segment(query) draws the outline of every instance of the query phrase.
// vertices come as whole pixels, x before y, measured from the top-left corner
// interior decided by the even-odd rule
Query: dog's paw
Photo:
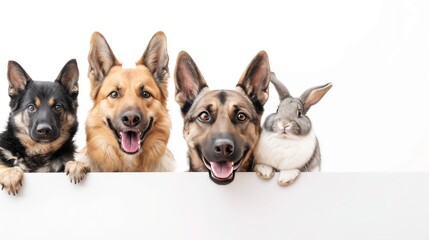
[[[17,167],[11,167],[9,168],[4,168],[0,169],[0,183],[2,190],[5,190],[9,195],[12,194],[15,196],[19,191],[22,186],[23,175],[23,171],[21,168]]]
[[[83,180],[86,174],[86,173],[90,171],[90,166],[86,163],[78,161],[68,161],[65,166],[65,171],[67,176],[68,175],[71,183],[78,183]]]
[[[270,179],[274,176],[275,172],[273,168],[270,166],[263,164],[256,164],[254,168],[255,171],[257,175],[258,176],[263,179]]]
[[[292,169],[294,170],[281,171],[278,178],[278,184],[282,186],[284,186],[292,184],[299,175],[300,174],[300,170],[296,169]]]

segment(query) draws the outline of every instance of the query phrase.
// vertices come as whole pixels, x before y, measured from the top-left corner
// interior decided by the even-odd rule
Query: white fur
[[[9,160],[13,160],[14,161],[14,165],[17,165],[18,163],[18,158],[14,155],[8,150],[1,147],[0,146],[0,151],[3,155],[5,159]]]
[[[263,164],[256,164],[254,168],[254,169],[258,176],[264,179],[271,179],[274,175],[275,172],[274,171],[273,167]]]
[[[28,169],[23,162],[24,160],[21,158],[19,158],[14,155],[8,150],[1,147],[0,146],[0,151],[6,159],[11,160],[9,161],[13,160],[13,164],[14,166],[18,166],[24,171],[28,171]]]
[[[282,135],[282,134],[270,132],[263,130],[260,137],[258,144],[255,149],[255,164],[264,164],[272,167],[278,170],[287,170],[298,169],[304,166],[311,158],[316,146],[316,136],[312,130],[305,136]]]
[[[299,175],[300,173],[301,172],[297,169],[292,169],[294,170],[281,171],[279,174],[278,180],[277,180],[279,185],[285,186],[286,185],[292,184]]]

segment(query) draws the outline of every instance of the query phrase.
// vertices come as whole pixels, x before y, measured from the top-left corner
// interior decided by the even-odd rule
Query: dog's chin
[[[235,169],[228,178],[220,178],[216,177],[212,171],[210,169],[209,171],[209,175],[211,180],[215,183],[219,185],[225,185],[229,184],[234,180],[235,176]]]
[[[210,179],[217,184],[221,185],[225,185],[230,183],[234,180],[236,171],[241,165],[243,161],[243,158],[236,162],[231,161],[211,162],[207,160],[207,159],[203,157],[203,161],[209,173]]]

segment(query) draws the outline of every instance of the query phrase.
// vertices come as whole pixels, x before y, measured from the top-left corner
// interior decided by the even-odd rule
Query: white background
[[[271,68],[295,96],[312,86],[332,82],[334,86],[320,102],[310,110],[308,115],[312,120],[321,144],[323,171],[429,171],[429,117],[427,113],[429,73],[429,6],[427,1],[266,1],[217,1],[213,2],[191,1],[49,1],[1,1],[0,6],[0,84],[0,127],[5,127],[8,115],[7,75],[7,60],[14,60],[21,64],[34,80],[54,80],[62,67],[70,58],[76,58],[80,69],[80,103],[79,114],[80,126],[76,141],[80,148],[85,145],[84,122],[92,104],[89,97],[89,83],[87,78],[89,41],[93,31],[100,31],[106,38],[118,59],[129,66],[141,56],[153,34],[160,29],[166,33],[170,58],[170,93],[168,106],[172,120],[172,130],[169,146],[177,160],[179,172],[187,169],[186,144],[182,136],[182,121],[178,105],[174,100],[174,84],[173,73],[177,54],[182,50],[188,51],[199,67],[211,88],[223,88],[232,89],[247,65],[259,50],[267,50],[270,60]],[[275,111],[278,100],[277,92],[272,87],[265,114]]]

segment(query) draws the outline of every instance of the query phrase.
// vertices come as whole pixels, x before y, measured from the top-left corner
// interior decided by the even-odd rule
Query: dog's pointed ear
[[[155,80],[161,88],[166,97],[167,90],[167,86],[169,75],[169,67],[168,69],[169,58],[167,50],[167,42],[166,35],[162,31],[158,31],[160,32],[155,33],[151,39],[145,51],[140,60],[135,63],[138,65],[143,65],[147,67],[151,72]]]
[[[250,99],[255,107],[258,114],[263,114],[263,107],[269,97],[270,70],[270,66],[268,56],[265,51],[260,51],[253,59],[247,67],[240,79],[237,85],[237,89],[243,91]]]
[[[189,54],[185,51],[181,51],[178,55],[176,62],[175,73],[174,77],[175,79],[175,86],[176,90],[175,97],[176,102],[178,103],[181,109],[182,115],[185,115],[188,111],[195,99],[202,90],[208,87],[204,78],[197,66]]]
[[[70,59],[65,65],[60,72],[56,79],[63,87],[66,91],[69,94],[74,98],[76,98],[78,94],[79,90],[78,82],[79,76],[79,72],[77,62],[75,59]]]
[[[91,82],[91,97],[94,99],[99,90],[100,84],[104,79],[107,75],[111,68],[116,65],[119,66],[121,65],[119,61],[116,58],[114,54],[106,40],[102,34],[98,32],[93,32],[90,43],[90,48],[88,56],[89,68],[88,72],[88,76]]]
[[[27,85],[32,79],[18,63],[14,61],[9,61],[8,64],[8,71],[7,75],[9,83],[9,90],[8,92],[10,97],[14,97],[16,96],[23,91],[24,91]]]

